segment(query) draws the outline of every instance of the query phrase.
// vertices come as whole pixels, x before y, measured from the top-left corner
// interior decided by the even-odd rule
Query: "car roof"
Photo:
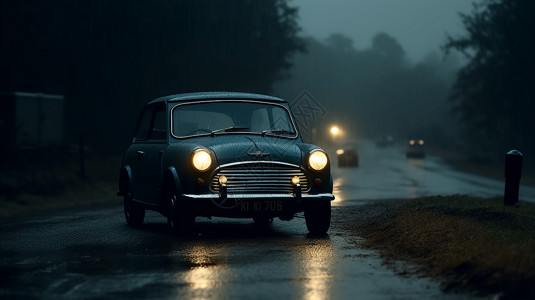
[[[276,97],[259,94],[250,93],[234,92],[198,92],[194,93],[187,93],[171,95],[158,98],[154,100],[149,103],[150,104],[161,102],[180,102],[201,101],[223,99],[241,99],[260,100],[264,101],[281,103],[285,103],[286,101],[282,99]]]

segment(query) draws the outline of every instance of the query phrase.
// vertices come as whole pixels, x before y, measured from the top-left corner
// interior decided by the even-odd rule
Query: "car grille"
[[[303,193],[309,190],[309,182],[307,177],[303,171],[298,166],[273,162],[243,162],[245,163],[234,164],[223,166],[218,169],[212,179],[210,187],[213,192],[219,192],[219,177],[223,175],[228,178],[227,187],[227,192],[232,193],[293,193],[293,186],[290,180],[297,175],[300,179],[301,189]]]

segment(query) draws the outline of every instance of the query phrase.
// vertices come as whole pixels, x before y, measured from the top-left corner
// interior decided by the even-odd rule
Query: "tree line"
[[[515,0],[484,0],[475,4],[471,14],[461,14],[460,18],[467,32],[464,36],[446,38],[441,52],[432,52],[420,62],[408,62],[403,49],[394,38],[385,33],[379,33],[373,38],[371,47],[367,49],[355,49],[352,39],[337,33],[322,41],[312,38],[305,38],[307,53],[297,53],[289,80],[277,84],[276,91],[285,98],[296,98],[304,89],[320,101],[328,114],[315,125],[326,133],[329,123],[344,123],[352,136],[376,139],[385,135],[391,135],[402,140],[418,136],[429,141],[429,145],[459,153],[470,159],[484,163],[503,165],[504,154],[511,149],[518,149],[526,155],[525,161],[528,167],[535,166],[535,160],[529,158],[535,151],[535,141],[532,137],[535,126],[534,118],[535,108],[535,30],[535,1]]]
[[[515,148],[528,155],[526,160],[531,166],[535,166],[535,160],[529,158],[535,151],[535,140],[532,135],[535,128],[534,114],[535,110],[535,32],[535,2],[523,0],[484,0],[474,5],[472,13],[460,16],[468,34],[461,37],[450,37],[446,45],[446,50],[457,50],[462,52],[469,58],[469,62],[459,73],[450,97],[454,104],[455,112],[460,116],[463,126],[463,136],[466,141],[470,141],[474,151],[481,153],[491,153],[493,157],[502,157],[505,152]]]
[[[395,38],[385,33],[380,32],[374,36],[370,47],[365,49],[356,49],[351,39],[341,34],[334,34],[322,41],[310,37],[305,39],[307,52],[297,54],[288,80],[277,83],[275,91],[286,98],[292,99],[298,96],[302,90],[308,91],[324,108],[327,113],[324,118],[317,118],[315,126],[329,139],[328,129],[331,124],[343,125],[347,138],[356,138],[379,139],[389,135],[401,142],[406,142],[410,138],[425,138],[439,147],[451,145],[451,139],[455,134],[456,123],[451,118],[448,94],[460,65],[458,58],[454,53],[445,57],[439,52],[430,52],[421,62],[413,63],[406,58],[404,50]]]

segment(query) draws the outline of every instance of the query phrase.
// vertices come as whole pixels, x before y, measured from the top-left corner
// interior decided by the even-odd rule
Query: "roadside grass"
[[[361,221],[356,229],[365,240],[363,246],[378,250],[387,261],[403,260],[416,264],[422,272],[441,280],[445,291],[469,291],[479,295],[498,295],[504,299],[535,299],[535,215],[535,204],[523,203],[513,207],[504,206],[501,198],[484,199],[459,196],[449,197],[431,197],[408,201],[389,209],[383,214]]]
[[[80,176],[78,155],[66,153],[60,157],[47,157],[41,160],[31,158],[25,161],[10,162],[7,166],[0,171],[0,218],[50,210],[102,203],[110,203],[118,200],[116,195],[117,189],[117,178],[121,161],[121,157],[117,155],[107,155],[90,153],[86,155],[84,177]]]
[[[462,152],[450,151],[435,147],[431,147],[428,152],[443,159],[447,164],[458,170],[465,172],[476,174],[499,180],[504,180],[505,158],[505,152],[501,158],[493,161],[468,156],[466,152]],[[529,158],[525,156],[522,171],[522,175],[521,184],[535,186],[535,164],[529,162]]]

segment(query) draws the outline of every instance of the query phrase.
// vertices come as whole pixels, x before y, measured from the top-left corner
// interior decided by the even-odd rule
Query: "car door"
[[[134,198],[139,201],[150,204],[158,204],[158,197],[161,187],[162,178],[161,171],[162,165],[161,160],[163,152],[168,145],[168,132],[166,107],[164,103],[156,103],[145,108],[141,116],[137,126],[133,144],[130,148],[130,156],[135,156],[131,165]]]

